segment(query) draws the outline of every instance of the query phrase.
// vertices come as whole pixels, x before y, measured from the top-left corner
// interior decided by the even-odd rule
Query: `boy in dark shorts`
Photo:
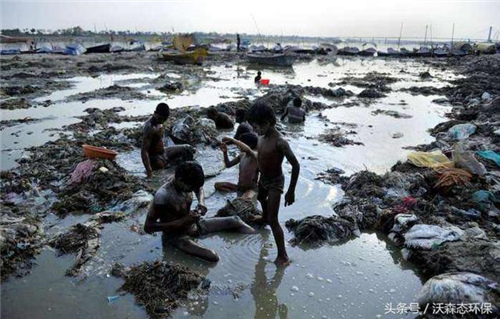
[[[262,205],[263,213],[262,221],[269,224],[272,230],[278,249],[278,255],[275,261],[276,265],[289,265],[290,261],[286,251],[283,231],[278,220],[278,216],[281,196],[284,186],[284,176],[282,170],[282,164],[285,157],[291,165],[292,169],[290,184],[285,195],[285,206],[294,204],[295,198],[295,190],[300,170],[300,165],[288,143],[277,130],[275,126],[276,120],[274,110],[268,105],[264,103],[256,103],[250,110],[248,116],[249,121],[252,126],[259,135],[259,140],[257,150],[258,165],[260,174],[258,192],[258,199]]]

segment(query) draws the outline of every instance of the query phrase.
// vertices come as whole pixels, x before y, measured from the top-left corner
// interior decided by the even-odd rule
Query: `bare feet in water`
[[[285,267],[291,264],[289,257],[282,257],[278,256],[274,262],[277,266],[281,266]]]

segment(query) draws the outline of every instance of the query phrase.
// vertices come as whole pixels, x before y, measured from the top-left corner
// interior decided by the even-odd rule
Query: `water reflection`
[[[255,319],[266,318],[275,318],[277,317],[281,319],[289,318],[287,305],[283,303],[280,305],[277,294],[277,290],[281,283],[286,269],[285,267],[276,267],[275,273],[271,280],[268,280],[266,273],[266,266],[268,262],[269,251],[266,245],[270,234],[266,231],[263,235],[262,243],[259,258],[255,267],[255,278],[250,290],[255,304]]]

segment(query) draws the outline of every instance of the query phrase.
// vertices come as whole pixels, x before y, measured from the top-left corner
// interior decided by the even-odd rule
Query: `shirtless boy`
[[[222,231],[230,231],[242,233],[254,233],[254,229],[246,224],[238,217],[226,217],[200,218],[208,212],[205,206],[203,193],[204,175],[202,167],[197,162],[184,162],[176,167],[174,178],[159,188],[154,197],[153,202],[148,213],[144,227],[146,233],[163,232],[163,238],[165,242],[186,253],[210,262],[217,262],[220,257],[214,252],[195,243],[194,238],[210,233]],[[196,192],[199,203],[195,210],[191,210],[192,192]]]
[[[163,123],[169,118],[169,106],[165,103],[159,103],[153,115],[143,126],[143,137],[141,151],[141,156],[143,164],[146,170],[147,176],[151,178],[152,171],[166,168],[170,161],[182,158],[185,160],[192,160],[196,149],[189,145],[177,145],[165,148],[164,147],[163,138],[165,129]]]
[[[246,119],[246,115],[247,111],[241,108],[236,110],[235,115],[235,119],[237,123],[239,123],[238,127],[234,136],[234,139],[239,140],[240,140],[241,135],[246,134],[244,133],[249,133],[253,132],[253,129]]]
[[[238,184],[234,184],[229,182],[217,182],[214,186],[218,191],[233,192],[237,192],[238,196],[247,199],[253,199],[257,192],[258,168],[256,150],[258,142],[258,136],[254,133],[245,133],[237,140],[229,137],[225,137],[221,140],[224,142],[220,146],[223,153],[225,166],[228,168],[232,167],[239,163],[239,173]],[[226,143],[229,144],[233,144],[240,148],[241,152],[238,156],[231,160],[229,160]]]
[[[305,120],[306,111],[305,110],[301,108],[302,104],[302,100],[297,97],[292,100],[293,101],[292,105],[288,105],[285,109],[284,113],[281,117],[281,121],[283,121],[288,115],[288,122],[291,123],[303,123]]]
[[[294,204],[295,198],[295,190],[300,170],[300,165],[286,140],[281,135],[275,127],[276,121],[275,113],[271,107],[264,103],[256,103],[250,110],[248,115],[249,121],[259,135],[260,135],[257,150],[258,165],[260,174],[258,189],[258,200],[260,201],[263,211],[263,222],[267,222],[271,227],[278,249],[278,255],[275,261],[276,265],[288,265],[290,261],[285,248],[284,235],[278,220],[278,215],[281,196],[284,186],[284,176],[282,170],[282,164],[285,157],[292,166],[291,180],[285,198],[285,206]]]
[[[211,107],[207,109],[207,117],[215,122],[217,130],[218,129],[233,129],[234,127],[234,123],[232,119],[225,113],[217,111],[214,107]]]

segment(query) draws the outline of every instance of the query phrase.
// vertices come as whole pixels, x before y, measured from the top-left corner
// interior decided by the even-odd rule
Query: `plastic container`
[[[260,83],[262,84],[260,85],[269,85],[270,81],[269,79],[261,79]]]
[[[103,158],[112,160],[116,157],[118,153],[115,151],[111,150],[101,147],[97,147],[89,145],[83,145],[83,151],[85,156],[89,158]]]

